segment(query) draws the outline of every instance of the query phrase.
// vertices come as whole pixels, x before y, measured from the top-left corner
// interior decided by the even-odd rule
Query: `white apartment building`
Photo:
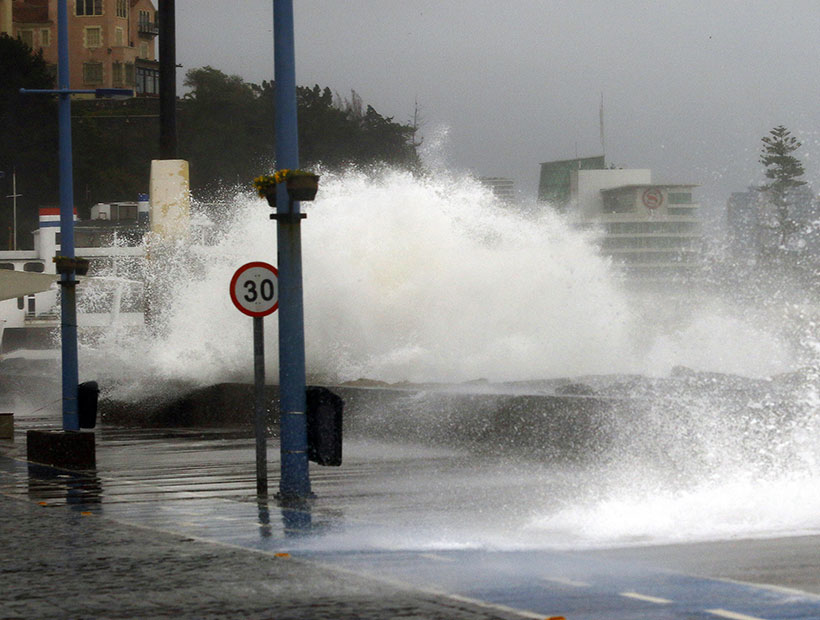
[[[694,184],[654,184],[650,169],[581,169],[580,164],[576,170],[560,161],[561,168],[542,163],[551,176],[549,190],[555,195],[569,196],[565,204],[555,206],[562,209],[579,227],[597,230],[600,234],[601,251],[613,260],[630,279],[648,281],[690,280],[698,276],[701,266],[703,239],[703,230],[699,212],[701,207],[693,198]],[[567,191],[560,191],[561,177],[568,186]],[[546,176],[542,170],[542,180]]]

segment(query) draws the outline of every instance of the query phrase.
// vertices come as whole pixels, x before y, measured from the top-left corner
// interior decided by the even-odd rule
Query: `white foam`
[[[574,230],[545,205],[523,209],[499,203],[488,190],[469,177],[445,173],[421,179],[405,172],[386,170],[374,175],[354,172],[323,176],[316,202],[304,205],[309,216],[303,225],[305,318],[308,373],[339,381],[366,377],[388,381],[523,380],[605,373],[666,374],[673,365],[759,376],[787,370],[796,365],[792,349],[770,321],[745,322],[732,308],[689,298],[634,298],[621,289],[607,261],[598,255],[591,238]],[[107,369],[117,360],[133,372],[201,383],[251,377],[250,348],[251,321],[232,307],[227,290],[232,273],[243,263],[254,259],[276,263],[275,226],[264,201],[241,191],[229,204],[221,242],[210,248],[181,248],[161,267],[176,274],[165,318],[169,329],[160,339],[115,339],[101,358]],[[266,321],[269,378],[276,378],[276,316]]]

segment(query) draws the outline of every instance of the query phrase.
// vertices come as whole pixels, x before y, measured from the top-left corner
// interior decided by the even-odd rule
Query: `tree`
[[[190,161],[192,191],[198,196],[209,197],[216,191],[236,185],[247,187],[251,178],[275,165],[274,111],[276,85],[267,81],[258,86],[208,66],[187,72],[185,84],[191,91],[177,101],[180,156]],[[0,168],[6,179],[0,178],[0,247],[5,247],[12,218],[11,200],[4,197],[11,193],[11,170],[16,169],[18,194],[18,239],[22,247],[31,247],[31,237],[27,233],[36,228],[37,207],[58,204],[57,97],[19,94],[19,88],[46,89],[54,88],[54,69],[22,42],[0,34]],[[126,101],[77,100],[72,102],[72,131],[75,203],[82,218],[87,216],[86,208],[95,203],[134,199],[137,193],[148,191],[150,161],[158,157],[159,128],[157,99],[140,97]],[[325,170],[384,162],[412,169],[418,162],[412,127],[392,122],[392,118],[381,116],[353,91],[351,102],[341,101],[330,89],[317,87],[297,87],[297,98],[301,164],[307,168],[321,163]]]
[[[769,131],[769,135],[762,138],[763,146],[759,161],[765,166],[765,176],[772,181],[760,187],[760,191],[766,192],[771,199],[771,203],[774,208],[781,248],[785,247],[789,237],[796,229],[796,223],[790,218],[789,209],[795,198],[795,189],[807,183],[797,178],[804,174],[803,164],[792,154],[802,145],[782,124]]]
[[[260,169],[273,165],[275,157],[274,109],[275,103],[275,83],[264,81],[261,86],[245,82],[240,76],[229,76],[209,66],[186,73],[185,85],[192,89],[180,102],[179,124],[180,152],[191,163],[191,187],[195,194],[206,194],[226,185],[247,183]],[[395,123],[392,118],[382,116],[371,106],[365,104],[354,90],[349,102],[333,96],[332,90],[315,86],[296,88],[300,165],[309,167],[320,164],[326,169],[336,169],[352,164],[363,166],[382,163],[416,169],[419,163],[411,126]]]
[[[72,126],[74,197],[81,218],[87,217],[86,208],[98,202],[136,200],[138,194],[149,191],[150,161],[160,157],[159,144],[158,102],[157,98],[145,98],[139,97],[122,101],[85,99],[79,99],[72,102]]]
[[[270,109],[263,115],[259,105],[260,89],[247,83],[239,76],[226,74],[209,66],[186,72],[184,84],[192,90],[180,101],[179,124],[180,154],[190,162],[192,188],[210,192],[222,187],[245,182],[252,177],[259,161],[270,152],[272,134],[267,133],[266,128],[273,126],[273,113]]]
[[[0,171],[5,172],[5,178],[0,184],[2,207],[0,211],[0,247],[6,247],[13,218],[11,199],[4,198],[12,193],[11,175],[16,170],[17,192],[23,196],[17,202],[18,245],[31,248],[32,240],[28,233],[36,227],[38,206],[44,203],[57,203],[58,155],[56,98],[47,96],[19,94],[20,88],[35,89],[50,89],[54,87],[53,75],[41,52],[34,53],[24,42],[0,33],[0,137]]]

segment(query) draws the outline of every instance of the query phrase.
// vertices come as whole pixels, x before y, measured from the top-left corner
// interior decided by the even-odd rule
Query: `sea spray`
[[[593,236],[574,230],[546,205],[512,206],[498,201],[489,190],[468,176],[447,173],[423,177],[388,169],[375,173],[324,174],[316,202],[303,205],[308,217],[302,224],[307,368],[311,376],[331,383],[366,377],[383,381],[452,382],[479,379],[507,381],[617,373],[667,374],[675,365],[758,376],[786,371],[798,365],[788,342],[781,338],[778,326],[759,321],[745,322],[732,307],[696,297],[696,293],[670,290],[643,298],[622,288],[614,268],[597,252]],[[132,384],[137,376],[204,384],[228,380],[250,380],[249,346],[252,323],[234,309],[226,292],[231,275],[242,263],[257,259],[276,263],[275,224],[264,201],[243,190],[222,206],[214,244],[182,247],[164,265],[175,276],[169,299],[163,300],[163,329],[157,333],[111,337],[86,354],[86,366]],[[276,315],[266,321],[267,371],[273,381],[277,375]]]
[[[598,459],[566,470],[532,462],[512,465],[506,456],[482,466],[480,477],[457,471],[438,482],[452,526],[431,534],[391,532],[389,537],[427,546],[487,544],[513,547],[633,544],[818,531],[816,490],[820,481],[817,339],[810,306],[795,319],[773,304],[738,305],[731,296],[671,287],[659,292],[635,292],[621,286],[616,270],[596,250],[594,236],[576,231],[545,205],[507,205],[471,177],[447,173],[423,177],[389,169],[376,173],[323,174],[317,201],[304,207],[303,237],[307,367],[312,379],[333,383],[367,377],[375,380],[452,383],[482,378],[491,382],[631,374],[623,394],[649,404],[612,422],[613,447]],[[182,247],[168,259],[175,276],[172,296],[164,303],[164,328],[156,332],[112,329],[85,345],[80,357],[84,376],[100,379],[122,399],[226,381],[252,380],[251,321],[232,306],[227,290],[232,273],[252,259],[276,263],[275,225],[263,200],[239,190],[221,207],[213,242]],[[266,321],[268,380],[277,378],[276,315]],[[665,378],[674,373],[682,388],[643,392],[636,376]],[[408,490],[432,484],[406,476]],[[755,379],[721,377],[716,373],[732,373]]]

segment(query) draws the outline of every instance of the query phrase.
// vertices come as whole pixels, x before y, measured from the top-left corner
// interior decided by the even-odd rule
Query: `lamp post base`
[[[86,432],[55,430],[28,430],[26,435],[27,441],[27,460],[36,463],[69,469],[92,469],[96,467],[95,435],[90,432]]]

